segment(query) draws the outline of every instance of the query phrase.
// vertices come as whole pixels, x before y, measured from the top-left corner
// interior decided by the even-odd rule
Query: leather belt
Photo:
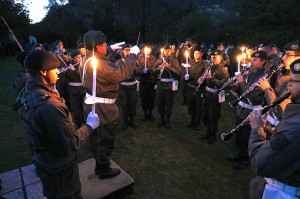
[[[256,109],[260,109],[263,107],[261,105],[257,105],[253,106],[254,105],[250,105],[241,101],[238,102],[238,103],[241,107],[253,110]]]
[[[80,82],[68,82],[69,87],[70,86],[73,86],[78,87],[84,85]]]
[[[100,103],[107,104],[114,104],[116,100],[116,98],[112,99],[111,98],[107,98],[97,97],[93,98],[93,96],[87,93],[86,94],[86,98],[85,103],[88,104]]]
[[[300,187],[298,187],[290,186],[279,181],[275,179],[271,178],[265,178],[266,181],[269,185],[274,187],[280,190],[290,193],[292,195],[296,196],[300,196]]]
[[[172,82],[174,80],[171,78],[161,78],[160,81],[163,82]]]
[[[138,84],[137,83],[137,81],[132,81],[134,82],[121,82],[120,84],[124,86],[130,86]]]
[[[205,87],[206,91],[210,91],[208,92],[214,93],[218,92],[219,89],[214,89],[207,86]]]

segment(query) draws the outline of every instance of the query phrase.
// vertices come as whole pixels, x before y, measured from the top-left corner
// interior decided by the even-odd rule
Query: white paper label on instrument
[[[219,103],[225,102],[225,91],[223,90],[221,91],[220,91],[218,95],[219,101]]]

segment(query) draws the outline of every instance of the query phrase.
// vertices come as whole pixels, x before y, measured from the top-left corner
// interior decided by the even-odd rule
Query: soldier
[[[181,43],[181,44],[176,52],[175,56],[179,62],[180,66],[183,63],[185,63],[186,59],[185,53],[187,52],[189,55],[190,56],[189,59],[193,59],[194,50],[193,47],[193,42],[191,38],[186,38],[185,41],[185,43]],[[187,88],[186,82],[185,82],[183,77],[181,77],[180,80],[182,87],[182,94],[183,100],[181,104],[184,105],[186,104]]]
[[[79,172],[77,164],[78,160],[78,156],[77,152],[88,138],[93,129],[97,128],[100,123],[97,115],[90,113],[87,118],[87,124],[75,131],[70,112],[60,97],[59,93],[53,89],[53,85],[56,83],[58,71],[57,69],[60,64],[59,60],[50,52],[39,50],[35,50],[30,52],[25,61],[25,65],[29,72],[31,77],[27,84],[14,105],[14,109],[17,110],[26,127],[30,143],[33,153],[33,161],[36,167],[36,171],[42,183],[44,195],[48,198],[55,198],[59,199],[66,198],[81,198],[81,184],[79,178]]]
[[[172,54],[171,44],[167,43],[164,47],[164,55],[165,57],[158,59],[154,66],[155,70],[154,75],[158,76],[159,80],[157,84],[157,90],[156,101],[159,113],[161,118],[157,126],[159,128],[165,125],[168,130],[171,126],[170,119],[172,112],[173,101],[175,92],[177,90],[173,85],[175,86],[176,82],[173,80],[178,80],[180,67],[179,63],[176,58],[173,57]],[[177,87],[178,85],[178,81],[177,82]]]
[[[194,59],[193,59],[189,62],[190,66],[180,75],[184,77],[185,77],[185,81],[187,84],[187,104],[188,112],[191,117],[190,123],[185,126],[187,127],[191,127],[195,129],[196,130],[200,130],[201,118],[202,98],[201,96],[203,92],[203,87],[199,88],[197,80],[202,76],[206,68],[210,67],[209,66],[208,62],[202,59],[203,54],[203,50],[199,47],[201,46],[196,45],[195,47],[194,45]]]
[[[218,98],[218,95],[215,94],[218,90],[220,88],[227,82],[229,78],[229,74],[224,62],[222,62],[223,54],[220,50],[214,50],[211,55],[211,60],[212,64],[210,68],[208,68],[204,75],[200,78],[199,78],[198,82],[204,81],[205,89],[203,96],[202,111],[202,115],[203,123],[206,128],[206,133],[201,136],[200,139],[207,139],[207,143],[210,144],[214,143],[216,139],[216,134],[218,130],[218,121],[221,116],[221,105]]]
[[[83,118],[83,106],[85,93],[81,80],[81,78],[80,73],[82,65],[81,67],[82,60],[81,53],[79,50],[74,50],[70,52],[71,58],[71,63],[72,65],[68,67],[64,74],[66,82],[66,92],[68,96],[69,102],[68,106],[70,110],[73,117],[74,123],[78,126],[76,127],[81,127],[84,121]]]
[[[237,84],[234,90],[238,95],[241,95],[248,90],[251,85],[258,82],[260,78],[266,76],[265,69],[266,71],[265,64],[266,64],[268,55],[265,51],[257,51],[251,55],[251,64],[252,66],[248,73],[244,76],[240,75],[237,75]],[[249,124],[244,126],[240,129],[236,135],[236,146],[239,152],[238,153],[228,154],[227,159],[230,161],[238,161],[233,165],[234,169],[244,169],[249,165],[248,148],[249,134],[250,136],[251,128]],[[253,109],[262,107],[262,106],[266,100],[265,92],[259,87],[258,87],[253,90],[243,99],[238,103],[237,108],[237,112],[236,125],[240,124],[245,118],[247,118],[250,113]]]
[[[122,127],[124,130],[128,128],[128,125],[135,130],[137,127],[136,123],[134,122],[134,118],[136,115],[137,94],[137,80],[136,80],[134,75],[131,76],[120,83],[120,85],[119,96],[122,107],[123,116],[124,122]],[[116,65],[123,65],[125,64],[125,60],[128,56],[130,51],[131,45],[129,44],[125,44],[122,48],[122,58],[118,60],[117,59]]]
[[[227,68],[230,64],[230,60],[229,57],[226,52],[225,45],[223,43],[219,43],[217,46],[217,50],[221,51],[223,54],[222,62],[224,62],[224,64]]]
[[[257,175],[265,177],[267,184],[264,189],[263,198],[299,198],[300,176],[299,177],[300,169],[299,155],[300,145],[299,135],[300,99],[300,58],[291,64],[292,75],[289,84],[291,88],[291,103],[287,105],[281,122],[276,128],[276,130],[269,140],[266,140],[259,134],[263,132],[264,121],[261,114],[261,111],[253,111],[250,115],[251,134],[249,139],[249,155],[252,167]],[[255,198],[251,194],[251,189],[250,194],[251,198]],[[258,197],[262,198],[262,194]]]
[[[97,71],[96,94],[97,105],[95,103],[95,110],[101,120],[101,126],[94,130],[90,138],[90,147],[96,161],[95,173],[100,179],[117,176],[121,171],[117,168],[111,168],[110,157],[114,148],[114,136],[117,126],[117,121],[119,117],[119,111],[115,102],[119,89],[119,84],[126,79],[130,78],[133,74],[139,49],[137,46],[132,47],[128,55],[123,64],[117,65],[109,61],[106,55],[113,50],[121,49],[120,43],[112,45],[107,49],[106,36],[102,31],[91,30],[84,34],[84,41],[87,51],[86,61],[94,55],[98,63]],[[93,68],[90,61],[85,64],[83,83],[87,93],[87,97],[90,98],[92,94]],[[84,112],[89,113],[92,107],[91,105],[84,104]]]
[[[22,52],[18,54],[17,59],[17,60],[20,64],[20,69],[17,73],[14,78],[13,84],[13,88],[17,90],[17,95],[25,86],[27,81],[30,77],[30,76],[27,70],[24,65],[24,61],[28,53],[29,52]]]
[[[155,88],[156,80],[154,75],[153,74],[154,66],[155,62],[156,64],[157,58],[152,55],[151,54],[152,49],[151,45],[145,45],[144,48],[144,55],[140,56],[137,61],[137,65],[141,72],[140,85],[140,94],[142,106],[142,108],[144,112],[144,118],[141,120],[145,121],[149,119],[150,121],[154,121],[153,111],[155,103]]]

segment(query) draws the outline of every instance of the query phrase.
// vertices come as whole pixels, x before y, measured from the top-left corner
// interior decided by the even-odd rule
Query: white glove
[[[126,42],[121,42],[114,44],[110,46],[113,51],[120,49],[122,49],[122,45],[126,44],[124,43]]]
[[[139,47],[138,46],[134,46],[130,49],[130,53],[133,53],[137,55],[140,51]]]
[[[97,114],[95,114],[92,112],[90,112],[87,118],[87,120],[86,124],[90,125],[93,129],[97,129],[95,128],[99,127],[100,123],[100,120]]]

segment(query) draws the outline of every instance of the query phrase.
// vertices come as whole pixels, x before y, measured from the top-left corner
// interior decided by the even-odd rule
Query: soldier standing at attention
[[[206,128],[206,133],[199,138],[202,139],[207,139],[207,143],[210,144],[214,143],[216,139],[216,134],[218,130],[218,121],[221,116],[221,105],[218,99],[218,95],[215,94],[218,90],[220,88],[227,82],[229,78],[229,74],[224,62],[222,62],[223,54],[220,50],[216,50],[212,52],[211,56],[212,67],[205,72],[204,79],[205,90],[203,96],[202,111],[202,115],[203,123]]]
[[[128,128],[128,124],[131,128],[135,129],[138,127],[137,126],[134,121],[134,117],[136,116],[137,93],[137,82],[133,74],[132,76],[126,79],[120,83],[119,96],[120,101],[122,106],[123,118],[124,122],[122,127],[124,130]],[[122,58],[116,61],[116,65],[123,65],[125,64],[125,60],[128,56],[130,51],[131,45],[129,44],[124,44],[122,48]]]
[[[142,106],[142,108],[144,112],[144,118],[141,120],[145,121],[149,119],[150,121],[154,121],[153,111],[155,104],[155,88],[156,80],[154,74],[153,76],[154,64],[156,63],[157,59],[155,56],[151,55],[152,49],[151,45],[145,45],[143,51],[144,49],[144,55],[140,56],[137,61],[137,65],[141,72],[140,83],[140,94]]]
[[[66,83],[66,91],[68,96],[69,102],[69,108],[72,114],[74,121],[78,128],[84,123],[83,116],[83,108],[85,93],[81,80],[80,72],[81,70],[81,65],[82,61],[81,52],[78,50],[74,50],[70,52],[71,58],[71,62],[72,66],[68,66],[70,67],[63,73],[65,73]]]
[[[157,84],[157,94],[156,99],[159,115],[160,113],[161,118],[158,124],[157,123],[157,127],[161,127],[165,125],[165,126],[168,130],[171,126],[170,120],[172,112],[172,108],[173,104],[174,96],[176,89],[173,89],[172,86],[174,80],[178,80],[179,76],[180,66],[178,60],[172,56],[172,53],[171,44],[167,43],[164,47],[164,53],[165,57],[158,59],[154,66],[157,70],[153,73],[157,76],[158,76],[159,80]]]
[[[183,74],[180,75],[184,77],[185,77],[185,81],[187,84],[187,104],[188,112],[191,117],[190,123],[185,126],[187,127],[191,127],[195,129],[196,130],[200,130],[201,118],[202,98],[201,96],[203,92],[203,87],[200,88],[196,91],[198,84],[198,80],[209,66],[208,62],[202,59],[203,54],[203,50],[198,45],[194,45],[194,59],[192,59],[189,63],[191,67],[188,67],[188,77],[185,70]]]
[[[87,118],[87,123],[75,132],[75,125],[73,124],[71,115],[67,107],[57,91],[52,88],[57,81],[58,71],[57,69],[60,64],[59,60],[50,52],[41,50],[34,50],[30,52],[25,60],[25,65],[31,77],[26,86],[22,91],[13,108],[18,111],[19,115],[23,121],[27,130],[29,140],[33,153],[33,161],[36,167],[36,171],[41,181],[43,188],[43,194],[50,199],[60,199],[81,198],[81,184],[79,179],[78,160],[77,152],[88,138],[91,132],[99,126],[100,122],[96,114],[90,113]]]
[[[84,41],[87,51],[87,59],[91,58],[94,55],[98,62],[97,71],[96,94],[96,99],[98,103],[95,106],[95,110],[101,120],[101,124],[92,134],[90,138],[90,147],[96,161],[95,174],[101,179],[113,177],[119,174],[120,170],[117,168],[111,168],[110,157],[113,151],[114,147],[115,132],[117,127],[117,121],[119,117],[119,111],[115,101],[118,95],[119,85],[122,81],[131,77],[134,71],[136,63],[137,55],[139,52],[139,48],[135,46],[131,48],[128,57],[124,60],[124,64],[117,65],[111,62],[106,56],[106,55],[113,50],[121,49],[120,43],[112,45],[107,48],[106,37],[103,32],[95,30],[91,30],[84,34]],[[90,61],[85,64],[83,83],[87,93],[87,97],[91,97],[92,93],[93,71],[93,67]],[[89,113],[93,106],[85,104],[84,107],[84,112]]]

